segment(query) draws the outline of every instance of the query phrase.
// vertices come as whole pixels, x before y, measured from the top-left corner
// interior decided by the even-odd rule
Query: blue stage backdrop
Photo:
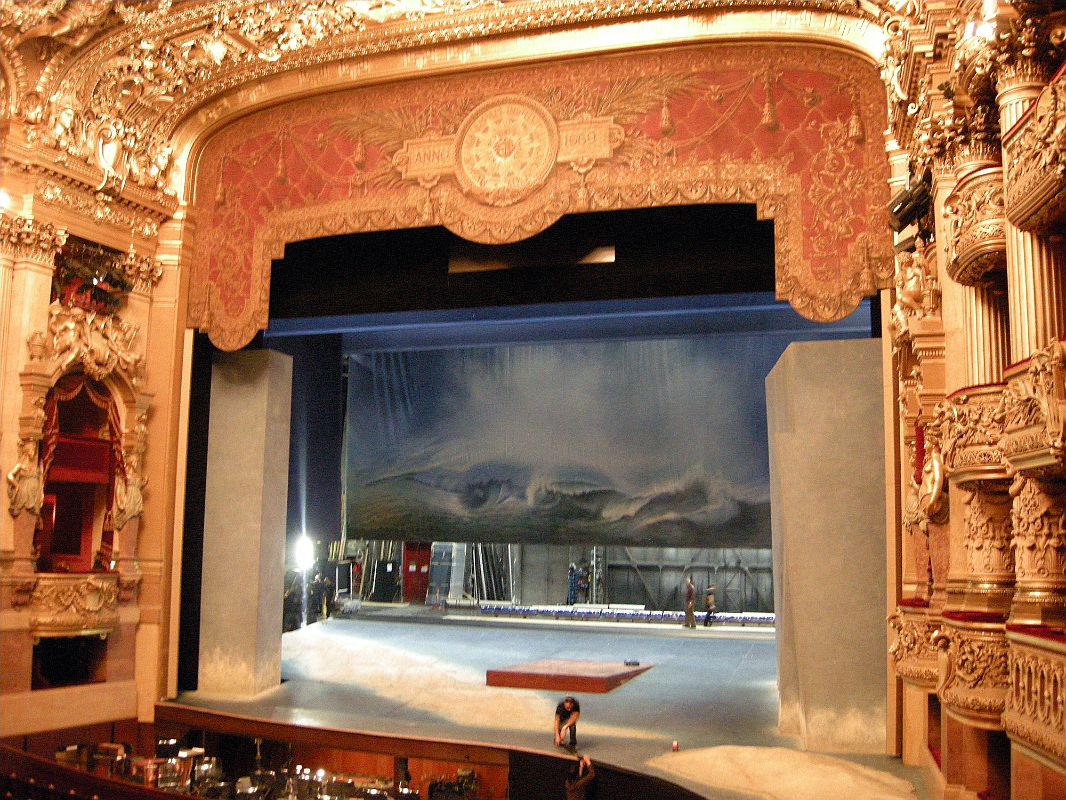
[[[347,519],[348,537],[403,540],[719,547],[770,547],[769,487],[764,378],[794,335],[767,332],[644,340],[614,340],[350,354],[347,417]]]

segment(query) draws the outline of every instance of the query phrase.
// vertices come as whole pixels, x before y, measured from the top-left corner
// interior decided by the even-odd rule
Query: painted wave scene
[[[789,342],[784,337],[732,335],[646,340],[548,343],[396,352],[368,352],[349,355],[346,488],[349,537],[398,540],[720,547],[770,547],[770,516],[764,378]]]

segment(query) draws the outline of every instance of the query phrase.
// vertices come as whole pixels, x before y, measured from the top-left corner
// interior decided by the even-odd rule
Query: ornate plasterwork
[[[35,196],[43,205],[74,213],[84,218],[108,225],[127,234],[132,232],[147,240],[155,238],[158,234],[160,224],[167,218],[164,212],[144,208],[104,193],[90,191],[90,187],[71,181],[62,181],[55,178],[42,176],[36,181]]]
[[[1005,729],[1011,738],[1043,752],[1062,763],[1066,761],[1066,655],[1060,646],[1052,650],[1042,646],[1037,646],[1008,634],[1011,638],[1009,655],[1010,687],[1002,717]]]
[[[1019,124],[1006,143],[1006,213],[1011,222],[1024,230],[1039,232],[1060,218],[1066,209],[1066,76],[1060,76],[1042,90],[1033,109]]]
[[[1017,476],[1009,490],[1014,497],[1012,512],[1012,527],[1014,532],[1015,566],[1018,588],[1037,598],[1039,604],[1045,604],[1061,612],[1066,606],[1066,537],[1066,486],[1056,481],[1045,481]]]
[[[1001,583],[1012,583],[1014,578],[1014,564],[1012,546],[1011,513],[1011,503],[1006,484],[1001,481],[982,481],[971,484],[970,491],[964,501],[966,505],[966,536],[964,544],[967,556],[967,575],[970,580],[980,583],[995,581]]]
[[[998,385],[973,387],[965,392],[952,395],[943,403],[943,432],[942,451],[947,471],[953,482],[962,483],[973,480],[1001,479],[1007,477],[999,446],[1005,419],[1002,387]]]
[[[55,300],[49,309],[50,357],[61,374],[77,366],[95,380],[103,380],[117,370],[125,374],[131,385],[138,386],[142,378],[142,356],[133,350],[133,343],[138,331],[138,327],[121,319],[118,315],[105,315],[75,307],[67,307]],[[31,360],[36,349],[31,347]]]
[[[897,255],[895,276],[896,298],[893,308],[891,326],[894,341],[897,347],[902,346],[902,340],[910,336],[912,324],[916,321],[939,314],[941,297],[940,286],[935,274],[935,268],[929,257],[933,253],[931,248],[923,247],[909,253],[905,252]]]
[[[118,621],[117,610],[119,595],[117,574],[66,575],[40,574],[35,577],[35,585],[27,610],[30,615],[30,632],[35,636],[105,635],[115,629]]]
[[[896,634],[896,638],[888,650],[893,659],[896,673],[905,680],[922,688],[931,689],[935,687],[938,676],[937,651],[932,642],[932,627],[928,621],[925,610],[914,610],[900,608],[888,618],[889,626]]]
[[[184,2],[171,9],[169,0],[135,6],[119,3],[113,15],[108,0],[74,0],[43,21],[12,10],[0,14],[0,25],[7,34],[0,42],[12,51],[28,38],[44,38],[55,51],[35,86],[13,86],[22,118],[34,128],[34,138],[93,165],[102,175],[99,188],[120,192],[128,181],[167,191],[172,154],[169,139],[182,119],[225,91],[272,76],[333,62],[355,63],[372,55],[426,48],[510,34],[530,33],[595,23],[708,10],[816,13],[873,22],[875,10],[843,0],[612,0],[540,0],[535,3],[504,0],[361,0],[357,2],[310,0],[265,4],[257,2]],[[73,19],[81,8],[94,10],[87,18]]]
[[[948,274],[957,282],[965,285],[976,286],[987,284],[991,272],[1003,272],[1006,268],[1006,238],[1002,167],[987,167],[969,173],[959,180],[952,195],[944,203],[945,215],[948,221]]]
[[[958,627],[952,625],[945,629],[944,637],[948,645],[938,695],[949,712],[978,727],[996,729],[1001,728],[1001,715],[1004,709],[1009,686],[1008,647],[1003,629]]]
[[[1005,419],[1000,447],[1006,461],[1015,472],[1036,475],[1057,471],[1062,468],[1066,443],[1066,347],[1062,342],[1054,341],[1046,347],[1033,353],[1024,368],[1014,371],[1009,378],[1004,398]]]
[[[441,78],[299,101],[250,117],[220,133],[203,153],[194,208],[197,242],[189,309],[191,324],[209,332],[214,344],[227,349],[242,345],[266,324],[269,260],[282,257],[284,243],[317,236],[442,224],[464,238],[487,243],[513,242],[539,232],[566,213],[693,203],[755,203],[761,218],[775,220],[777,294],[810,319],[827,321],[844,317],[870,292],[887,284],[895,265],[887,232],[873,225],[883,215],[888,186],[874,178],[884,159],[865,132],[883,124],[883,108],[874,103],[874,71],[839,82],[844,54],[754,46],[704,47],[493,73],[466,79]]]
[[[18,260],[28,260],[51,265],[55,256],[66,241],[67,233],[48,223],[42,224],[31,218],[0,214],[0,252]]]

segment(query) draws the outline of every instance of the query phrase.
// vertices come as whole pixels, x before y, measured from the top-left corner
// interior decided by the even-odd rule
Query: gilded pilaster
[[[55,256],[66,240],[66,233],[47,223],[43,224],[29,217],[13,217],[6,215],[0,216],[0,251],[4,272],[10,262],[10,282],[5,296],[0,297],[7,320],[0,358],[0,381],[9,389],[4,393],[0,410],[0,464],[8,475],[7,490],[10,497],[24,490],[23,476],[37,471],[37,441],[40,435],[39,428],[35,439],[27,430],[28,438],[23,438],[22,418],[27,410],[33,415],[34,409],[24,409],[22,393],[9,388],[20,386],[19,374],[23,365],[31,356],[28,346],[28,337],[33,331],[47,328],[47,311]],[[0,571],[33,572],[33,534],[38,511],[24,503],[15,515],[0,513]]]

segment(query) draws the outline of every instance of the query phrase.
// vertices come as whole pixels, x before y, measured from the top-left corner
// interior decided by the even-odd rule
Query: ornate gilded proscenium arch
[[[344,233],[442,225],[465,238],[482,242],[513,242],[542,231],[564,214],[692,203],[755,203],[761,218],[775,221],[777,293],[810,320],[834,321],[853,311],[863,296],[890,284],[894,262],[884,211],[888,198],[888,171],[881,134],[886,125],[883,86],[875,68],[859,57],[834,48],[761,43],[712,45],[368,87],[298,100],[251,115],[225,128],[205,146],[198,163],[193,211],[196,225],[189,319],[223,349],[239,349],[267,324],[270,263],[288,242]]]

